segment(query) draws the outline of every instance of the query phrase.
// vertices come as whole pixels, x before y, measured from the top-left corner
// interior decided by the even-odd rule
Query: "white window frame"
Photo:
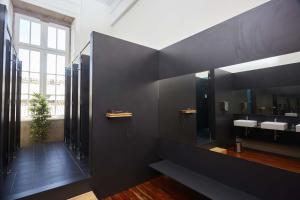
[[[69,62],[70,56],[70,28],[49,22],[45,22],[37,18],[17,13],[15,13],[14,35],[16,49],[18,53],[20,49],[25,49],[32,50],[40,52],[40,93],[46,95],[47,77],[47,54],[53,54],[62,56],[66,56],[65,57],[66,66]],[[40,46],[36,45],[23,43],[19,41],[19,36],[20,20],[21,18],[27,20],[41,24],[41,37]],[[66,40],[65,51],[57,49],[49,48],[47,47],[48,43],[48,27],[50,26],[56,28],[56,32],[59,29],[65,30],[66,34]],[[51,118],[58,119],[63,119],[65,115],[55,115]],[[21,121],[22,120],[30,120],[30,117],[22,117]],[[55,91],[55,97],[63,95],[57,95]],[[31,34],[30,32],[30,36],[29,40],[31,40]],[[54,74],[56,77],[60,74]],[[56,38],[56,42],[58,41]],[[28,42],[31,43],[31,41]],[[56,91],[56,86],[55,89]],[[31,27],[30,30],[31,31]]]

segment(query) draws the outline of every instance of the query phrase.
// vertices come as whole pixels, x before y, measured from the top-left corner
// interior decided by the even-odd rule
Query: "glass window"
[[[40,74],[38,73],[30,73],[29,91],[29,94],[40,93]]]
[[[40,72],[40,52],[36,51],[30,51],[30,71],[33,72]]]
[[[40,46],[41,38],[41,25],[39,23],[31,22],[31,43],[32,45],[36,45]]]
[[[56,74],[56,55],[52,54],[47,54],[47,74]]]
[[[49,26],[48,29],[48,48],[51,48],[56,49],[57,40],[56,37],[57,36],[56,33],[56,28]]]
[[[46,94],[49,95],[55,95],[56,83],[56,76],[54,75],[47,75],[47,83],[46,87],[47,89]]]
[[[29,71],[29,50],[23,49],[19,49],[19,58],[22,62],[22,71]]]
[[[66,31],[61,29],[58,29],[58,33],[57,44],[57,49],[65,51],[66,43]]]
[[[23,43],[29,44],[30,36],[30,21],[24,19],[20,19],[19,35],[19,41]]]
[[[65,83],[65,68],[67,61],[67,47],[69,39],[68,27],[62,27],[58,25],[40,21],[41,20],[29,17],[20,14],[16,14],[16,22],[15,31],[20,34],[17,34],[16,45],[18,48],[19,57],[22,62],[22,75],[21,98],[21,117],[29,117],[29,101],[33,93],[41,93],[45,95],[49,104],[52,116],[64,115],[64,105]]]
[[[65,75],[63,74],[65,74],[65,64],[66,66],[65,60],[65,56],[57,56],[57,74]]]

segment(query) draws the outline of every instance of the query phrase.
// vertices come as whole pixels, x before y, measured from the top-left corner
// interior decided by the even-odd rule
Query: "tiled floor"
[[[40,188],[44,189],[48,186],[52,186],[58,183],[64,182],[65,183],[69,182],[70,183],[76,180],[87,177],[87,166],[83,163],[76,161],[62,141],[57,143],[53,143],[37,144],[31,147],[21,149],[18,153],[15,160],[13,162],[11,167],[11,171],[4,182],[2,194],[9,195],[21,193],[30,190],[34,190]]]

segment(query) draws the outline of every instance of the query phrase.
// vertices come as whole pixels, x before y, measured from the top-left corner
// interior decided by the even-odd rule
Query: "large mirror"
[[[217,69],[160,80],[159,87],[159,129],[162,137],[190,144],[215,152],[293,172],[300,173],[300,83],[299,79],[300,71],[298,63],[276,66],[260,67],[256,69],[235,71],[230,67]]]

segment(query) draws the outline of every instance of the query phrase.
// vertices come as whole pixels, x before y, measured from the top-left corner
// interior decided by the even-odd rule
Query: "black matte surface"
[[[64,140],[67,145],[70,145],[71,141],[71,68],[66,68],[65,71],[65,104],[64,121]]]
[[[158,98],[158,82],[157,84],[158,72],[157,65],[158,60],[157,51],[135,44],[108,36],[93,32],[91,41],[92,51],[91,65],[92,97],[92,125],[91,129],[92,161],[92,182],[94,191],[102,198],[113,194],[143,182],[153,175],[148,165],[158,160],[156,154],[157,146],[158,128],[157,124],[158,108],[157,104]],[[107,119],[104,114],[111,109],[122,110],[132,112],[133,118],[111,119]]]
[[[80,72],[80,88],[79,86],[80,92],[80,119],[79,117],[80,123],[80,151],[83,157],[87,158],[89,154],[89,96],[90,98],[89,91],[89,86],[90,66],[90,56],[85,55],[81,55]]]
[[[197,121],[196,114],[183,114],[179,111],[190,108],[196,109],[196,79],[195,74],[186,75],[162,80],[159,81],[159,131],[160,137],[172,139],[183,142],[191,144],[196,144],[197,140]]]
[[[162,160],[164,161],[157,162],[150,165],[150,167],[175,180],[203,195],[211,199],[216,200],[258,200],[258,198],[236,189],[223,184],[215,180],[203,175],[176,164],[167,160]]]
[[[79,112],[78,105],[78,100],[79,102],[78,93],[78,64],[74,64],[72,65],[71,92],[71,128],[70,139],[72,150],[75,152],[77,152],[79,145],[78,146],[79,141],[78,139],[79,133],[78,135],[79,132],[78,127],[79,129],[78,118],[78,110]]]
[[[4,148],[5,144],[4,140],[3,121],[3,112],[4,102],[4,98],[3,91],[4,93],[5,65],[5,36],[6,32],[5,29],[6,25],[5,18],[6,14],[6,10],[5,6],[0,4],[0,181],[2,180],[3,174],[5,170],[5,164],[4,166],[5,160],[5,150]]]
[[[194,146],[163,139],[164,140],[160,140],[160,147],[159,152],[162,159],[169,160],[177,164],[216,180],[222,183],[238,189],[247,193],[252,194],[262,199],[282,200],[283,199],[296,200],[300,199],[300,195],[298,187],[298,183],[300,179],[300,174],[290,172],[260,164],[237,158],[213,152]]]
[[[170,46],[164,49],[160,52],[160,79],[186,74],[193,73],[240,63],[295,52],[300,51],[300,22],[300,4],[299,0],[272,0],[260,6],[212,27],[195,35]]]

